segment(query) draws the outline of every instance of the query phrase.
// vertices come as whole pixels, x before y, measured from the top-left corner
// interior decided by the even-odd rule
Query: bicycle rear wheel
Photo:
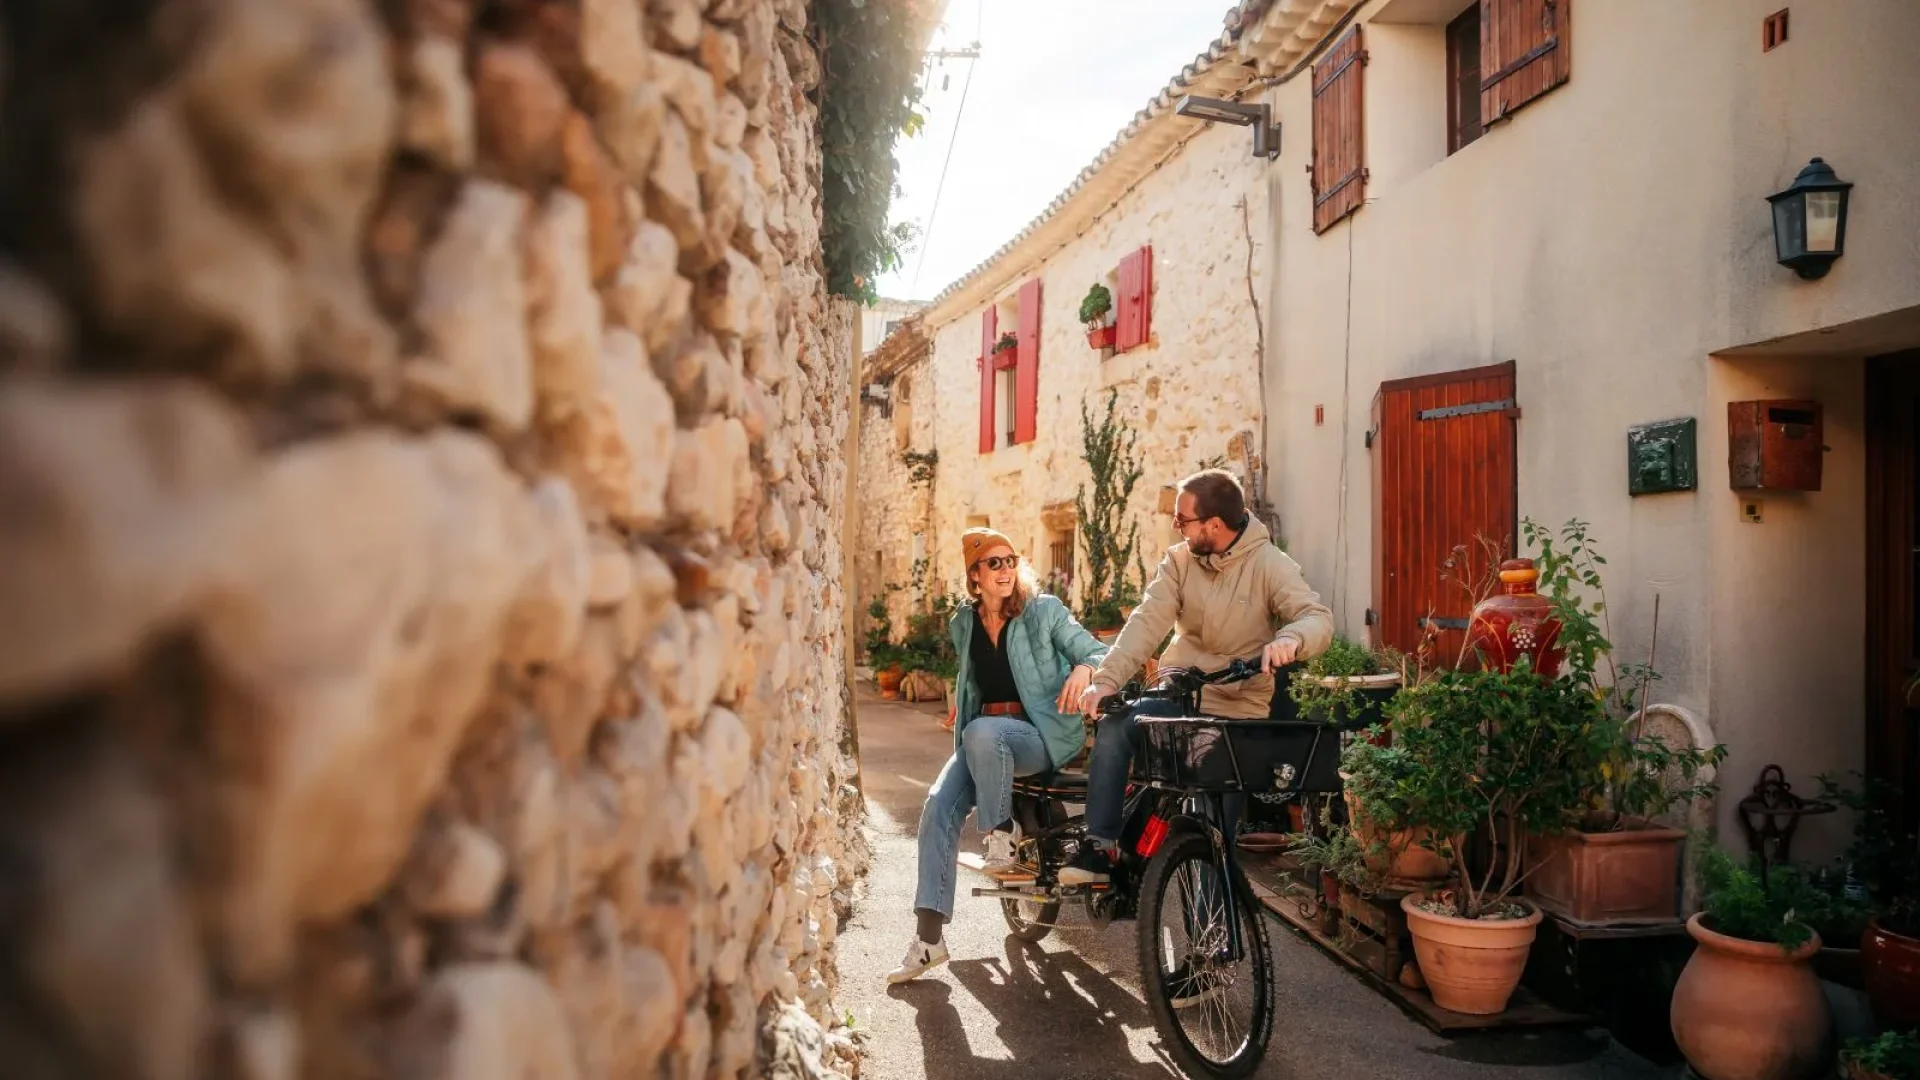
[[[1231,959],[1227,907],[1213,846],[1207,836],[1189,833],[1167,843],[1148,866],[1142,888],[1138,941],[1144,995],[1158,1027],[1176,1060],[1189,1075],[1236,1079],[1251,1076],[1264,1057],[1271,1034],[1274,1013],[1272,960],[1264,917],[1243,877],[1233,882],[1243,955]]]

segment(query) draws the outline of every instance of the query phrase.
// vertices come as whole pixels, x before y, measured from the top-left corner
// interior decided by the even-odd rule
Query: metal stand
[[[1738,804],[1742,828],[1746,835],[1750,852],[1761,857],[1762,882],[1765,883],[1767,870],[1775,861],[1784,862],[1789,859],[1791,839],[1802,817],[1833,812],[1838,808],[1830,802],[1804,799],[1793,794],[1780,766],[1770,764],[1763,769],[1751,793]]]

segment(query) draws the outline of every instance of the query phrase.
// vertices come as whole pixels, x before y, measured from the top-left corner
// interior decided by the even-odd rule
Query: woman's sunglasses
[[[982,566],[991,571],[997,571],[1018,566],[1020,559],[1019,555],[1008,555],[1004,556],[993,556],[982,560],[975,566]]]

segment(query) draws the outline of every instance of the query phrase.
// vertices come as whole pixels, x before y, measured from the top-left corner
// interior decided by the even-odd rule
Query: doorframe
[[[1866,451],[1865,566],[1866,627],[1863,644],[1865,705],[1863,748],[1866,775],[1892,780],[1898,789],[1897,816],[1911,830],[1920,819],[1920,791],[1915,790],[1913,773],[1920,768],[1920,752],[1910,703],[1902,710],[1891,673],[1904,670],[1920,678],[1920,641],[1915,640],[1914,611],[1897,620],[1897,597],[1915,597],[1914,549],[1920,538],[1916,504],[1917,409],[1920,405],[1920,349],[1867,358],[1865,365],[1865,447]],[[1908,703],[1920,689],[1917,685],[1907,692]]]

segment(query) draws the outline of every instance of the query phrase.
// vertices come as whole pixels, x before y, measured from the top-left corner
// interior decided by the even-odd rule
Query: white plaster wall
[[[1444,152],[1444,53],[1439,26],[1368,26],[1368,205],[1320,237],[1310,230],[1310,80],[1306,73],[1270,93],[1289,136],[1269,178],[1277,190],[1275,312],[1268,359],[1273,492],[1295,555],[1334,604],[1344,630],[1359,631],[1371,594],[1371,471],[1363,441],[1373,393],[1384,379],[1514,360],[1518,367],[1520,512],[1549,523],[1586,518],[1608,557],[1616,642],[1631,655],[1646,648],[1653,594],[1660,593],[1661,698],[1704,711],[1734,745],[1725,783],[1737,799],[1762,763],[1779,760],[1798,787],[1811,789],[1813,771],[1859,763],[1862,701],[1858,365],[1804,362],[1758,376],[1718,370],[1713,352],[1920,304],[1920,69],[1911,64],[1911,43],[1920,39],[1920,5],[1879,0],[1838,0],[1794,7],[1790,42],[1762,55],[1758,29],[1773,0],[1678,5],[1661,0],[1577,0],[1574,9],[1572,80],[1449,158]],[[1743,532],[1725,474],[1724,403],[1790,371],[1828,402],[1829,489]],[[1823,282],[1805,283],[1775,263],[1766,202],[1815,154],[1856,183],[1846,255]],[[1625,431],[1634,423],[1685,415],[1700,417],[1700,491],[1632,499],[1626,494]],[[1327,405],[1326,427],[1311,425],[1314,404]]]

